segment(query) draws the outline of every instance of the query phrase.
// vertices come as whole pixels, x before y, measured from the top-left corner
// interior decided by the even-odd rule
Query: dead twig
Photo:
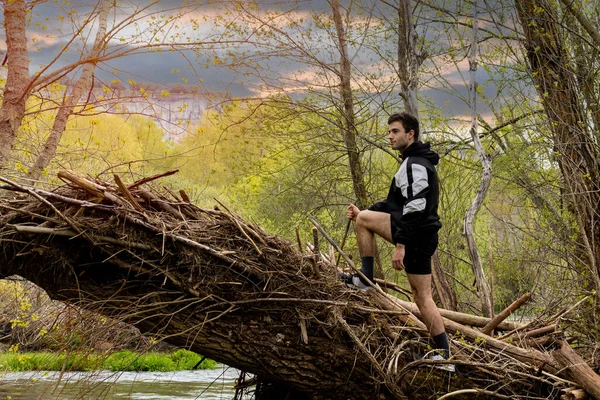
[[[172,175],[180,171],[178,170],[172,170],[163,173],[148,177],[144,178],[133,183],[128,186],[128,190],[132,190],[144,184],[160,178]]]

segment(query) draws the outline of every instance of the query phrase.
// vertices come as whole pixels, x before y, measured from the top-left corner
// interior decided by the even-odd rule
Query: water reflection
[[[184,371],[159,373],[155,372],[74,372],[64,373],[61,378],[59,372],[42,372],[6,373],[0,376],[0,400],[8,399],[15,400],[50,399],[64,400],[87,399],[176,400],[182,399],[231,400],[235,391],[233,387],[240,371],[223,365],[219,365],[213,370]]]

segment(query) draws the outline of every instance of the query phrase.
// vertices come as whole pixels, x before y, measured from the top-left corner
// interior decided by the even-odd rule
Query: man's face
[[[411,144],[414,142],[414,131],[412,130],[406,133],[404,127],[400,121],[393,121],[389,126],[388,132],[389,132],[388,138],[389,138],[392,149],[402,152]]]

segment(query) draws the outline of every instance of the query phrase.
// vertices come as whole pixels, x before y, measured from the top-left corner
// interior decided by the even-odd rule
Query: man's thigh
[[[364,227],[370,231],[380,236],[389,242],[393,243],[392,239],[391,226],[391,215],[387,213],[380,212],[368,210],[362,210],[358,216],[357,223]]]

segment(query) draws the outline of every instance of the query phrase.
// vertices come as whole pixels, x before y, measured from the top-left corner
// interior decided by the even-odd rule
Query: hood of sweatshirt
[[[439,161],[439,155],[431,149],[430,143],[424,143],[420,141],[416,141],[407,148],[402,154],[402,158],[405,159],[411,156],[417,156],[425,158],[429,161],[434,165],[437,165]]]

